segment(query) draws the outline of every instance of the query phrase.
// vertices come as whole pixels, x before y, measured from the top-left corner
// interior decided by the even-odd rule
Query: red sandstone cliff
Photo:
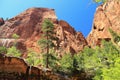
[[[95,17],[94,15],[94,20],[92,30],[88,36],[87,39],[87,43],[88,41],[89,45],[93,47],[94,46],[99,45],[101,40],[104,39],[108,41],[111,40],[112,37],[109,31],[109,28],[111,28],[111,29],[119,34],[120,32],[120,1],[116,0],[110,0],[104,4],[99,6],[96,10]]]
[[[60,75],[58,75],[54,73],[50,70],[46,70],[46,72],[44,69],[40,69],[40,68],[28,65],[22,58],[12,57],[10,57],[3,55],[0,54],[0,80],[43,80],[41,79],[46,80],[69,80]]]
[[[65,52],[68,52],[75,53],[82,50],[85,45],[86,47],[87,43],[87,42],[83,36],[82,33],[78,32],[75,31],[74,28],[73,28],[66,22],[62,20],[60,21],[58,21],[54,11],[53,9],[41,8],[32,8],[28,9],[22,13],[13,18],[10,19],[6,21],[5,22],[1,27],[0,25],[0,37],[5,39],[6,38],[11,38],[11,36],[15,33],[21,37],[18,39],[19,45],[20,46],[18,46],[20,50],[25,52],[28,48],[31,48],[36,51],[39,52],[39,47],[37,43],[37,42],[40,38],[42,34],[41,27],[41,25],[43,21],[45,18],[49,18],[54,24],[56,33],[57,33],[56,35],[59,39],[59,45],[61,49],[61,50],[56,51],[62,54],[61,55]]]

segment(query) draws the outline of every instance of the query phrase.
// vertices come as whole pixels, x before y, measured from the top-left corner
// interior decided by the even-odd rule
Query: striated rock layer
[[[91,47],[98,45],[100,45],[101,40],[104,39],[108,41],[112,39],[112,37],[109,31],[109,29],[111,29],[119,34],[120,32],[120,1],[118,0],[110,0],[104,4],[99,6],[96,10],[95,16],[94,17],[94,21],[93,25],[92,30],[88,36],[87,39],[87,41]]]
[[[28,9],[22,13],[6,21],[5,22],[4,24],[0,26],[0,38],[5,40],[6,39],[10,42],[8,39],[13,37],[11,36],[15,33],[21,37],[18,39],[19,43],[19,49],[23,51],[24,51],[30,48],[36,51],[37,52],[41,51],[40,50],[38,45],[37,42],[41,37],[42,33],[41,29],[41,25],[44,19],[47,18],[48,18],[54,23],[56,35],[59,39],[59,43],[60,49],[56,51],[62,54],[61,55],[66,52],[76,53],[77,52],[81,51],[87,44],[87,42],[81,32],[77,32],[66,22],[62,20],[58,21],[54,11],[53,9],[41,8],[32,8]],[[0,42],[6,42],[1,40]],[[7,43],[7,47],[9,44],[10,43]]]
[[[38,67],[31,66],[26,63],[23,59],[15,57],[8,57],[1,54],[0,55],[0,80],[69,80],[59,75],[55,74],[50,70],[47,70],[46,68],[46,70],[38,68]]]

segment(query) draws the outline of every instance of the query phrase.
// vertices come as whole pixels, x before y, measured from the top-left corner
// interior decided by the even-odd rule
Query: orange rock
[[[64,54],[65,52],[69,53],[67,52],[75,53],[80,51],[84,48],[83,47],[87,45],[87,42],[82,34],[83,33],[77,32],[73,29],[75,28],[73,28],[66,22],[62,20],[58,21],[54,11],[53,9],[41,8],[31,8],[29,9],[28,9],[17,16],[6,21],[5,24],[0,27],[1,31],[0,29],[0,37],[2,37],[11,38],[12,34],[16,33],[17,34],[21,37],[19,38],[23,40],[21,44],[19,43],[20,44],[19,47],[20,51],[22,49],[28,50],[26,49],[30,48],[37,52],[40,52],[39,46],[38,46],[37,42],[41,37],[42,33],[43,34],[41,29],[41,25],[43,21],[45,18],[49,18],[53,23],[55,27],[55,29],[56,35],[59,39],[58,43],[55,44],[60,46],[59,50],[55,50],[60,53],[60,55]],[[20,48],[20,47],[24,47],[25,48]],[[20,45],[23,44],[24,46]],[[22,50],[23,52],[25,51],[23,50]]]
[[[108,1],[108,2],[104,4],[99,6],[96,10],[95,17],[94,15],[94,20],[92,30],[88,36],[87,39],[88,44],[89,42],[89,46],[93,47],[97,45],[100,45],[101,40],[104,39],[108,41],[112,39],[112,37],[109,31],[109,28],[111,28],[111,29],[119,34],[120,32],[120,1],[116,0],[112,0]]]

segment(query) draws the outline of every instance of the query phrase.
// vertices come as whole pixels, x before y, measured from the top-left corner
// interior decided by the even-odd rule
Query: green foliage
[[[70,77],[71,73],[73,76],[75,73],[76,72],[81,75],[83,74],[81,73],[85,73],[86,75],[85,79],[102,80],[118,80],[120,79],[119,75],[120,73],[119,68],[120,70],[120,52],[119,50],[111,41],[107,42],[103,40],[102,43],[102,47],[97,47],[97,46],[94,48],[85,47],[83,51],[77,54],[76,53],[73,57],[71,54],[65,54],[62,58],[58,59],[58,57],[55,57],[57,56],[53,54],[56,52],[52,51],[48,56],[49,58],[49,64],[50,68],[51,68],[55,71],[62,74],[69,75]],[[43,60],[44,62],[46,58],[46,55]],[[58,64],[59,62],[59,66]]]
[[[72,75],[80,73],[79,72],[79,70],[80,72],[83,66],[81,66],[81,62],[80,57],[77,56],[79,55],[75,55],[73,56],[69,53],[65,54],[63,55],[65,56],[61,56],[63,57],[57,60],[59,61],[56,61],[60,64],[56,67],[56,72],[61,73],[59,74],[71,76]],[[79,68],[80,65],[81,68]],[[79,61],[80,61],[80,62],[79,63]]]
[[[99,3],[97,2],[101,2],[101,0],[94,0],[94,2]]]
[[[49,67],[53,69],[55,71],[62,74],[68,75],[75,74],[75,72],[76,72],[82,75],[81,73],[85,73],[86,75],[85,79],[102,80],[120,80],[119,73],[120,75],[120,70],[119,72],[120,66],[120,53],[119,48],[114,45],[111,41],[107,42],[104,40],[102,41],[102,45],[101,47],[97,47],[97,46],[94,48],[85,47],[83,51],[79,53],[74,55],[75,56],[71,56],[71,54],[65,54],[62,58],[58,59],[58,57],[53,53],[55,53],[54,51],[48,54],[45,54],[44,58],[43,56],[43,60],[44,64],[46,64],[45,60],[47,56],[49,59]],[[118,34],[117,35],[114,31],[110,30],[111,35],[112,33],[113,39],[115,42],[119,42],[120,40]],[[44,43],[48,44],[48,43],[50,44],[49,40],[47,41],[43,40],[42,42],[42,39],[40,43]],[[47,48],[47,45],[42,45],[46,47],[43,47],[44,49]]]
[[[101,64],[102,60],[102,56],[103,56],[101,53],[101,51],[99,47],[97,47],[94,49],[93,49],[86,47],[79,57],[80,57],[78,61],[82,60],[81,61],[81,63],[79,63],[78,67],[80,71],[81,67],[90,78],[91,76],[95,75],[96,71],[98,71],[101,67],[106,66]],[[82,64],[82,68],[81,66]]]
[[[78,71],[82,71],[81,70],[85,72],[88,78],[93,78],[95,80],[100,80],[104,79],[103,73],[105,74],[105,72],[102,71],[105,71],[107,68],[107,70],[114,66],[115,63],[117,58],[120,56],[119,51],[116,47],[116,46],[113,45],[112,42],[110,42],[102,41],[103,46],[101,48],[96,46],[94,49],[86,47],[85,47],[83,51],[79,54],[74,55],[74,57],[76,60],[75,64],[76,63],[75,69]],[[109,80],[111,79],[107,79],[105,80]],[[114,79],[118,80],[117,78]],[[66,70],[65,67],[64,69]],[[71,69],[73,69],[72,67]],[[72,61],[71,62],[72,64]],[[107,71],[106,73],[107,74]]]
[[[46,55],[46,66],[48,69],[49,61],[49,56],[51,55],[49,51],[51,50],[49,49],[51,49],[56,46],[55,45],[53,42],[53,40],[57,40],[57,38],[53,35],[55,34],[54,31],[54,26],[52,22],[48,19],[45,19],[42,25],[42,29],[43,33],[42,37],[38,42],[38,43],[40,46],[42,50],[42,52],[43,50],[45,54],[46,53],[45,57]]]
[[[12,47],[7,49],[7,54],[5,54],[9,56],[20,57],[21,56],[21,52],[14,46],[12,46]]]
[[[42,31],[47,35],[44,36],[49,35],[54,32],[52,30],[54,30],[54,26],[53,23],[49,19],[45,19],[42,25]],[[50,33],[50,34],[49,34]]]
[[[49,55],[48,54],[49,60],[49,67],[55,71],[56,71],[57,64],[59,60],[58,56],[57,58],[57,53],[54,53],[56,52],[52,49],[51,48]]]
[[[93,2],[98,3],[104,3],[109,0],[93,0]]]
[[[20,36],[15,33],[11,36],[13,37],[11,38],[18,39]],[[17,44],[17,42],[16,39],[13,46],[16,46]]]
[[[42,55],[41,59],[41,63],[40,64],[44,67],[45,67],[47,62],[46,60],[47,56],[49,58],[49,62],[48,67],[51,69],[56,72],[58,69],[59,57],[58,59],[57,55],[53,49],[51,49],[49,54],[48,55],[46,54],[42,54],[41,57]]]
[[[120,79],[119,75],[120,73],[119,69],[120,65],[119,63],[120,59],[120,52],[118,48],[114,45],[113,44],[113,43],[109,41],[110,42],[107,42],[103,40],[102,43],[102,47],[100,48],[101,47],[97,47],[94,49],[87,48],[87,49],[85,48],[81,56],[81,57],[85,59],[81,59],[84,61],[82,61],[84,65],[84,67],[83,67],[85,71],[88,75],[93,75],[90,77],[94,76],[93,79],[96,80],[118,80]],[[113,31],[111,29],[110,31],[113,37],[114,42],[115,41],[119,40],[118,38],[120,37]],[[117,67],[116,65],[117,63]]]
[[[2,46],[1,48],[0,46],[0,54],[6,54],[7,52],[7,48]]]
[[[53,40],[47,40],[43,38],[44,39],[39,40],[38,43],[43,51],[49,46],[49,48],[51,48],[55,46],[53,42],[51,41]]]
[[[12,38],[17,39],[21,36],[18,36],[20,35],[14,34],[13,33]]]
[[[57,41],[58,39],[59,38],[55,37],[54,26],[52,22],[48,19],[45,19],[42,25],[42,29],[43,33],[42,35],[42,39],[39,40],[38,43],[41,47],[43,49],[47,48],[49,45],[49,48],[51,48],[55,47],[55,43],[54,45],[53,41]]]
[[[120,57],[119,57],[115,59],[115,62],[113,66],[112,64],[110,68],[103,68],[102,71],[103,72],[102,76],[104,80],[120,80],[120,75],[119,77],[120,73],[120,69],[119,71],[120,67]]]
[[[59,71],[62,72],[64,72],[66,74],[71,74],[73,70],[73,56],[72,58],[71,54],[65,54],[60,60],[60,62],[59,60],[60,66]]]
[[[39,66],[41,62],[42,62],[40,58],[40,54],[37,53],[30,49],[29,48],[28,53],[26,60],[29,65],[35,66]]]
[[[111,34],[113,38],[113,41],[116,43],[120,41],[120,36],[115,32],[111,29],[109,29],[109,31]]]
[[[84,64],[83,60],[84,62],[84,57],[81,56],[83,56],[81,52],[79,55],[79,53],[75,55],[74,54],[74,59],[77,61],[73,64],[76,64],[75,68],[76,66],[76,70],[80,71],[84,69]]]
[[[101,52],[102,56],[101,55],[101,60],[100,64],[103,66],[99,68],[98,71],[95,72],[95,76],[94,79],[97,80],[99,79],[97,78],[105,80],[120,80],[118,79],[117,78],[117,74],[115,79],[115,77],[111,78],[113,77],[109,77],[111,76],[116,76],[112,74],[114,73],[118,73],[120,72],[116,70],[116,71],[113,70],[113,66],[115,66],[116,61],[117,57],[118,59],[120,55],[119,50],[117,50],[116,46],[113,45],[112,42],[103,42],[103,48],[101,48]],[[109,76],[107,76],[108,74]]]

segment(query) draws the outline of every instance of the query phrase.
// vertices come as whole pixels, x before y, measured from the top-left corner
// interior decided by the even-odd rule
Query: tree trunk
[[[49,61],[49,57],[48,59],[49,55],[48,57],[49,51],[49,46],[47,46],[47,51],[46,62],[46,68],[48,68]]]
[[[46,68],[48,68],[49,60],[49,43],[47,42],[47,51],[46,62]],[[48,41],[48,36],[47,37],[47,41]],[[48,34],[48,32],[46,33]]]

